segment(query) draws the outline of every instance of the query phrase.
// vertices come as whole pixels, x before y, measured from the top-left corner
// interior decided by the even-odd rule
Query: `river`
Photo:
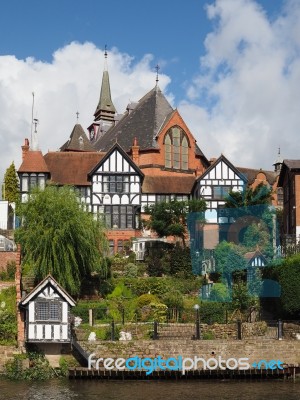
[[[0,380],[0,400],[93,400],[97,399],[106,400],[149,400],[192,400],[218,399],[225,400],[229,399],[248,400],[300,400],[300,382],[293,383],[292,381],[276,381],[272,380],[259,382],[255,381],[220,381],[216,380],[208,381],[117,381],[77,380],[59,379],[45,382],[16,382]]]

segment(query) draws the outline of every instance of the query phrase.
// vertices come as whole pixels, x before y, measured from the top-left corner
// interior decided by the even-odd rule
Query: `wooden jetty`
[[[205,369],[197,370],[187,370],[183,375],[181,371],[161,370],[157,370],[148,375],[147,375],[145,370],[105,370],[103,367],[98,369],[91,369],[84,367],[69,368],[69,373],[68,375],[70,379],[88,379],[111,380],[181,380],[204,379],[217,379],[221,380],[234,379],[240,380],[247,379],[254,380],[277,379],[295,379],[300,372],[300,367],[291,365],[285,365],[283,369],[277,369],[273,370],[269,369],[230,370],[228,369],[224,370],[220,369],[212,370]]]

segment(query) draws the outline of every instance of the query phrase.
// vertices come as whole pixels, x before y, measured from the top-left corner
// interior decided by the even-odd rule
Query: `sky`
[[[113,102],[119,113],[123,113],[129,102],[138,100],[154,87],[156,75],[155,65],[159,65],[159,85],[173,107],[178,109],[201,149],[208,159],[224,154],[235,166],[272,169],[280,146],[282,158],[299,159],[300,95],[300,0],[143,0],[117,0],[113,1],[93,0],[1,0],[0,21],[0,182],[6,169],[13,161],[18,169],[21,162],[21,146],[26,138],[31,138],[32,104],[34,92],[34,116],[39,122],[37,127],[39,147],[43,153],[57,150],[68,138],[77,121],[76,112],[80,112],[78,120],[85,130],[90,124],[99,98],[104,60],[104,47],[108,48],[108,64]]]

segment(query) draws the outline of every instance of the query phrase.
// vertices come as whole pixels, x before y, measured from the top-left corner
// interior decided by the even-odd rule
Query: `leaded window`
[[[232,186],[214,186],[213,189],[213,199],[220,200],[224,200],[228,195],[232,188],[230,187]]]
[[[134,222],[134,213],[133,206],[117,205],[113,206],[106,206],[104,211],[105,215],[105,221],[107,228],[114,229],[135,229]]]
[[[46,175],[42,173],[37,174],[35,173],[30,173],[32,174],[23,173],[21,179],[21,188],[22,192],[27,192],[31,190],[37,186],[39,186],[40,190],[45,188],[46,180]]]
[[[36,319],[38,321],[60,321],[61,319],[61,303],[57,301],[38,301],[35,303]]]
[[[172,127],[167,133],[165,137],[164,143],[165,147],[165,167],[168,168],[187,170],[188,168],[188,150],[189,148],[188,139],[185,133],[178,127]]]
[[[103,178],[103,192],[106,193],[128,193],[129,191],[129,176],[127,175],[104,175]]]

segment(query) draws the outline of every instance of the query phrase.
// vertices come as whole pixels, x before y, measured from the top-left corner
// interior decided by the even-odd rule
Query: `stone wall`
[[[95,358],[105,358],[110,357],[115,358],[122,357],[127,358],[135,356],[154,358],[160,356],[164,358],[181,356],[184,357],[202,357],[207,359],[220,356],[224,359],[245,357],[249,358],[249,363],[257,362],[263,359],[267,361],[274,360],[281,360],[284,364],[300,366],[300,341],[263,339],[257,339],[233,340],[185,340],[179,341],[161,340],[154,341],[149,340],[124,342],[80,342],[81,346],[87,351],[96,354]]]
[[[14,355],[16,354],[20,354],[20,352],[16,347],[12,346],[0,346],[0,374],[4,372],[4,366],[7,361],[12,360]]]

